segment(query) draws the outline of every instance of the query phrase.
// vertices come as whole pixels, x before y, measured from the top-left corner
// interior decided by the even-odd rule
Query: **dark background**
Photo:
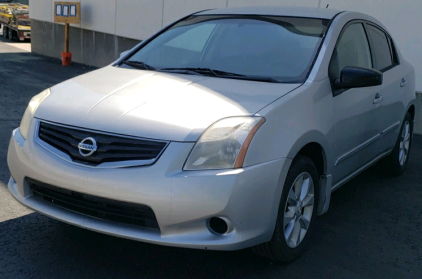
[[[29,5],[29,0],[13,0],[9,1],[5,0],[2,1],[0,0],[0,2],[5,2],[16,3],[20,3],[24,4]],[[38,0],[33,0],[36,1]]]

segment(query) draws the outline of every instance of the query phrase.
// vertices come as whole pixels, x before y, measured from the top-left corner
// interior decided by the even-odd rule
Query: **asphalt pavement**
[[[366,171],[341,188],[333,194],[329,213],[318,218],[312,245],[305,255],[290,264],[279,264],[256,257],[249,249],[231,252],[220,252],[173,248],[136,242],[100,234],[65,224],[51,219],[27,209],[14,200],[7,189],[9,174],[6,161],[8,143],[12,130],[19,125],[21,117],[30,98],[44,89],[67,79],[94,70],[87,66],[75,64],[69,67],[63,67],[58,59],[45,58],[26,52],[28,46],[22,43],[8,44],[0,38],[0,279],[7,278],[294,278],[422,278],[422,136],[415,136],[408,169],[402,177],[387,177],[377,165]]]

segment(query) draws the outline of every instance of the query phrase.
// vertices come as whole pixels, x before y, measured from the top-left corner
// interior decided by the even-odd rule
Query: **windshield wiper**
[[[145,63],[140,61],[126,60],[127,61],[122,61],[122,63],[130,66],[134,68],[140,69],[151,70],[155,70],[155,68]]]
[[[278,83],[280,83],[280,81],[270,77],[250,76],[229,72],[208,68],[198,68],[188,67],[186,68],[164,68],[160,69],[160,71],[179,72],[187,73],[188,72],[192,72],[204,75],[223,78],[229,78],[246,80],[259,81]]]
[[[238,74],[232,73],[230,73],[218,70],[207,68],[201,68],[187,67],[185,68],[163,68],[159,70],[164,71],[169,71],[173,72],[178,71],[182,72],[183,71],[194,72],[202,75],[206,75],[218,77],[221,75],[226,75],[241,76],[243,76]]]
[[[162,68],[158,70],[160,71],[173,73],[190,74],[199,75],[203,75],[202,73],[198,72],[195,69],[197,68]]]
[[[257,81],[267,82],[276,83],[284,83],[276,79],[271,77],[259,76],[251,76],[245,75],[243,76],[229,76],[229,78],[238,79],[246,80]]]

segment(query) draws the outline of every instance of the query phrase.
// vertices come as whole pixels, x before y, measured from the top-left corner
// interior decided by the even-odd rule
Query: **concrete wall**
[[[108,64],[116,59],[121,52],[133,48],[140,41],[105,33],[80,28],[70,27],[70,43],[69,47],[72,54],[72,61],[94,66],[101,67]],[[61,58],[61,53],[64,49],[64,25],[56,24],[48,22],[31,19],[32,31],[32,39],[31,44],[32,48],[32,52],[58,58]]]
[[[422,17],[420,13],[422,6],[421,0],[318,0],[263,0],[259,2],[255,0],[71,0],[81,3],[82,14],[81,23],[72,27],[79,29],[83,29],[87,31],[77,31],[72,28],[72,33],[77,37],[71,37],[71,52],[83,52],[76,55],[74,61],[91,64],[78,57],[96,57],[96,61],[90,60],[96,66],[103,66],[117,58],[116,49],[121,49],[121,38],[128,38],[137,41],[144,40],[160,29],[181,17],[193,12],[206,9],[242,6],[265,5],[278,5],[305,6],[325,8],[329,4],[329,8],[364,12],[375,17],[384,23],[395,39],[398,46],[405,58],[413,63],[417,73],[417,90],[422,93],[422,34],[418,26],[422,26]],[[34,23],[32,39],[34,52],[51,56],[60,57],[61,49],[47,47],[44,39],[52,37],[56,39],[63,35],[58,33],[52,34],[46,33],[60,31],[59,27],[53,27],[49,24],[43,24],[53,22],[53,6],[54,0],[29,0],[30,6],[30,16]],[[104,42],[112,43],[99,48],[98,44],[92,45],[91,41],[96,40],[103,32]],[[49,42],[56,47],[61,47],[61,42]],[[107,57],[101,57],[101,53],[107,54]],[[76,40],[86,40],[82,42],[72,42]],[[84,36],[87,32],[94,35]],[[35,30],[38,28],[46,28],[42,30]],[[82,45],[86,48],[81,50]]]
[[[81,23],[73,26],[119,36],[140,40],[144,40],[163,27],[188,14],[201,10],[207,9],[257,5],[256,0],[70,0],[73,2],[81,2]],[[53,4],[56,0],[29,0],[30,6],[30,15],[31,19],[53,22],[54,16]],[[320,0],[265,0],[258,4],[263,5],[285,5],[308,6],[317,7]]]

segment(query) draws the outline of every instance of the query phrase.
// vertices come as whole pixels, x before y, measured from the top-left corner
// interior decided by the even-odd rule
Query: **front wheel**
[[[319,183],[317,170],[312,160],[304,156],[298,155],[293,161],[286,178],[281,197],[275,229],[272,238],[269,242],[253,247],[253,251],[260,256],[266,257],[272,260],[284,262],[289,262],[299,257],[305,250],[310,240],[314,226],[316,217],[316,212],[318,205]]]

